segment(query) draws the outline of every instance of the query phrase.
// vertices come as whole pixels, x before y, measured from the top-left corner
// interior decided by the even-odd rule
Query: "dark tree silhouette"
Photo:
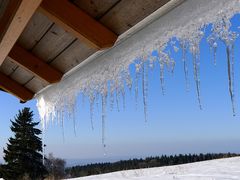
[[[1,172],[4,179],[14,180],[19,179],[43,179],[47,172],[47,171],[43,164],[42,159],[42,142],[39,136],[42,132],[35,127],[40,123],[38,122],[33,122],[33,113],[29,108],[25,108],[19,112],[13,121],[11,120],[12,126],[11,124],[11,129],[15,136],[9,138],[9,142],[6,149],[4,149],[4,155],[5,153],[4,159],[6,164],[1,166]]]

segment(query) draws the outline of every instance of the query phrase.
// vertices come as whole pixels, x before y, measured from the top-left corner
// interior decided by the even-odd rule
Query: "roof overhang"
[[[67,77],[77,69],[95,59],[103,53],[107,53],[111,47],[120,43],[151,23],[154,19],[158,18],[168,12],[179,4],[184,0],[161,0],[156,1],[150,0],[144,3],[135,0],[131,2],[117,1],[110,2],[96,1],[96,8],[92,7],[87,1],[50,0],[4,0],[1,5],[0,12],[0,39],[0,88],[16,96],[22,101],[27,101],[33,98],[35,94],[40,92],[54,83],[61,81],[62,77]],[[125,12],[122,8],[126,8],[132,14],[127,17],[122,17]],[[44,52],[45,48],[48,48],[49,52]],[[96,15],[95,11],[102,12]],[[64,44],[64,47],[57,47]],[[62,59],[57,57],[62,56]]]

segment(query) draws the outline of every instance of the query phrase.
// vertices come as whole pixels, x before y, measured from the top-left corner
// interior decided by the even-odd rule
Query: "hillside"
[[[142,180],[177,180],[175,179],[182,180],[240,180],[240,157],[235,157],[233,158],[229,158],[214,160],[185,164],[181,165],[153,168],[133,170],[122,171],[111,173],[99,175],[70,179],[73,180],[122,180],[126,179],[131,180],[135,179]]]

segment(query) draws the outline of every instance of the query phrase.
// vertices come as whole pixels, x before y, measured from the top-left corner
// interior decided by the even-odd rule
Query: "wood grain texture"
[[[67,0],[50,0],[52,1],[47,0],[43,0],[39,9],[40,11],[48,17],[54,22],[62,27],[67,31],[70,32],[76,37],[96,48],[101,49],[107,48],[113,46],[116,40],[117,40],[117,36],[114,33],[97,21],[83,11]]]
[[[36,56],[42,59],[47,62],[50,62],[54,60],[56,56],[66,49],[73,40],[74,42],[75,38],[69,33],[68,33],[57,25],[54,25],[45,35],[37,45],[36,45],[32,51]]]
[[[0,72],[1,72],[8,76],[12,74],[14,72],[17,67],[17,66],[12,60],[10,57],[7,57],[4,61],[2,65],[0,67]]]
[[[78,40],[76,41],[74,36],[70,33],[57,25],[53,25],[52,21],[41,13],[36,12],[20,37],[18,42],[27,50],[31,50],[34,55],[50,64],[52,66],[64,73],[65,73],[83,61],[97,50],[93,47],[89,46],[83,42]],[[71,2],[95,19],[99,21],[117,34],[121,34],[150,14],[170,0],[148,0],[144,1],[134,0],[71,0]],[[32,91],[37,92],[49,84],[38,77],[34,77],[31,73],[20,67],[13,74],[12,71],[17,66],[12,63],[10,58],[7,58],[3,65],[4,68],[0,67],[0,71],[6,73],[11,74],[11,77]]]
[[[4,17],[5,17],[5,13],[8,14],[13,14],[13,18],[7,19],[9,18],[1,18],[0,27],[2,27],[1,33],[2,32],[3,33],[0,44],[0,65],[1,65],[7,56],[13,46],[19,37],[25,27],[37,8],[40,4],[42,0],[11,0],[14,4],[12,8],[9,4],[3,16]],[[8,20],[8,22],[4,22],[6,21],[6,19]],[[21,2],[19,5],[19,1]]]
[[[24,48],[28,50],[31,50],[41,39],[53,24],[48,18],[40,13],[36,12],[35,13],[25,28],[18,40],[18,43]]]
[[[47,64],[42,60],[38,58],[31,53],[26,50],[19,45],[17,44],[15,44],[9,54],[9,57],[11,57],[13,62],[30,72],[39,78],[48,82],[49,83],[55,83],[60,81],[63,75],[63,74],[49,65]]]
[[[26,88],[22,86],[15,81],[10,78],[4,74],[2,73],[0,73],[0,88],[1,88],[6,91],[10,93],[18,98],[22,101],[24,101],[24,102],[29,100],[32,99],[33,95],[34,95],[33,92],[32,92]]]
[[[4,12],[1,13],[0,26],[0,39],[1,41],[5,34],[5,32],[6,32],[18,9],[21,3],[21,0],[9,0],[7,4],[2,4],[5,6],[3,10]]]
[[[33,74],[23,68],[22,68],[18,66],[18,68],[14,71],[15,72],[11,74],[10,77],[17,82],[22,85],[24,85],[30,81],[33,77]]]
[[[24,86],[27,88],[36,93],[40,91],[42,89],[48,85],[49,85],[47,82],[43,81],[36,77],[34,77]]]
[[[0,3],[0,19],[2,17],[8,5],[9,1],[10,0],[1,0]]]
[[[102,17],[105,13],[119,2],[121,1],[119,0],[72,0],[73,3],[92,17],[96,19],[98,19]]]
[[[96,52],[96,49],[90,47],[83,43],[78,40],[79,41],[74,42],[70,47],[56,58],[51,64],[54,67],[58,69],[62,72],[65,73],[67,72],[74,67],[79,64],[95,52]]]
[[[146,17],[165,4],[171,0],[146,0],[142,1],[138,0],[122,0],[116,5],[118,6],[113,7],[107,14],[100,19],[101,22],[110,29],[114,32],[119,35],[135,25],[135,24],[139,22]]]

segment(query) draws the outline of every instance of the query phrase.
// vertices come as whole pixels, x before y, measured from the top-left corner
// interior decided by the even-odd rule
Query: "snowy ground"
[[[132,180],[138,179],[136,180],[240,180],[240,157],[236,157],[234,158],[230,158],[215,160],[180,165],[164,167],[144,169],[134,170],[122,171],[111,173],[100,175],[91,176],[71,179],[72,180],[121,180],[125,179]]]

